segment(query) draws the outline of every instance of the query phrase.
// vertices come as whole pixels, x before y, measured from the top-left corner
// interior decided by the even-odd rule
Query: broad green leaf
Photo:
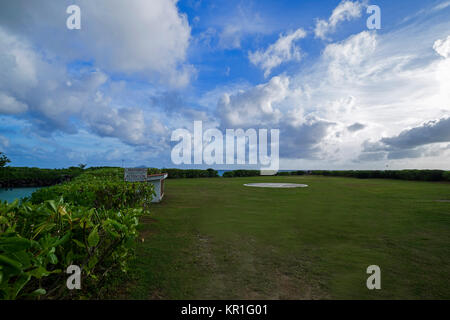
[[[37,235],[44,231],[45,232],[47,232],[54,228],[57,225],[54,223],[45,223],[41,225],[37,228],[35,235],[34,234],[33,239],[36,238]]]
[[[99,241],[99,237],[97,229],[97,227],[95,227],[91,232],[88,237],[88,243],[90,247],[93,247],[97,245]]]
[[[48,258],[49,256],[50,263],[55,265],[58,261],[58,260],[57,256],[53,253],[49,253]]]
[[[18,251],[10,254],[18,261],[22,264],[22,268],[27,268],[31,266],[31,253],[24,251]]]
[[[73,239],[71,240],[80,247],[83,248],[85,248],[85,245],[81,242],[79,240]]]
[[[73,234],[70,231],[66,234],[60,239],[54,243],[54,246],[57,247],[60,245],[64,244],[70,237]]]
[[[95,256],[90,259],[88,265],[90,267],[88,268],[92,270],[98,262],[98,258]]]
[[[30,274],[34,277],[38,279],[40,279],[49,275],[50,273],[50,272],[46,270],[43,266],[39,266],[39,267],[30,271]]]
[[[29,281],[31,279],[31,275],[29,274],[23,273],[17,278],[14,284],[14,297],[12,298],[16,298],[19,294],[20,292],[23,288]]]
[[[52,210],[55,213],[57,213],[57,206],[54,200],[47,200],[46,203],[48,204],[48,208]]]
[[[14,260],[6,256],[0,254],[0,263],[5,264],[19,271],[20,271],[22,266],[20,262]]]
[[[37,289],[30,294],[30,296],[37,297],[35,296],[45,295],[47,293],[45,289],[41,288]]]
[[[17,237],[4,237],[0,238],[0,249],[7,252],[12,252],[25,250],[31,248],[31,241],[23,238]]]

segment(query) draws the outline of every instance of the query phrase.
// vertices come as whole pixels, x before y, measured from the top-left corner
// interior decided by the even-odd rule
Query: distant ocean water
[[[31,196],[32,193],[41,188],[37,187],[34,187],[32,188],[20,188],[6,189],[0,188],[0,199],[1,201],[5,201],[5,200],[10,203],[14,201],[16,199],[20,199],[22,198]]]
[[[216,170],[218,171],[218,175],[221,176],[223,176],[224,173],[228,171],[233,171],[231,170]]]

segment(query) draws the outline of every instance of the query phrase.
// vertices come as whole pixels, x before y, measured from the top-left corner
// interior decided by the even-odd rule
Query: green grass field
[[[131,277],[120,296],[126,298],[151,299],[450,299],[450,203],[434,201],[450,199],[450,183],[441,183],[306,176],[302,177],[275,177],[192,179],[167,180],[164,202],[153,206],[152,215],[142,220],[141,237],[146,240],[138,245],[137,258],[132,264]],[[269,189],[244,187],[243,183],[274,182],[307,183],[310,188],[288,189]],[[368,290],[366,286],[366,267],[377,264],[381,269],[381,290]]]

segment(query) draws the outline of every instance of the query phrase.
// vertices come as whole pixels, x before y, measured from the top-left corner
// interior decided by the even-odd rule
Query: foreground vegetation
[[[450,299],[450,202],[450,184],[445,182],[423,182],[373,179],[369,180],[315,176],[290,176],[223,179],[184,179],[167,181],[164,202],[152,206],[152,215],[142,218],[139,230],[144,241],[137,246],[137,258],[130,262],[130,277],[126,291],[114,294],[113,298],[159,299],[434,299]],[[244,188],[243,183],[282,182],[308,184],[310,188],[290,189]],[[367,266],[380,265],[382,289],[371,291],[366,288]]]
[[[100,294],[108,276],[118,270],[126,272],[128,259],[133,256],[135,241],[138,235],[136,230],[141,216],[149,211],[149,207],[154,191],[152,185],[144,183],[126,183],[122,181],[123,171],[119,169],[88,170],[71,182],[52,187],[42,189],[34,193],[29,201],[21,202],[17,201],[11,204],[4,202],[0,203],[0,299],[10,299],[39,297],[52,298],[69,298],[96,297]],[[78,265],[82,270],[82,290],[69,291],[66,286],[66,268],[71,265]]]

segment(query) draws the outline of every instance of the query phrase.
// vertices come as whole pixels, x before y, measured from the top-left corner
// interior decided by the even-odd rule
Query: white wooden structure
[[[158,174],[148,175],[147,180],[148,183],[152,183],[154,186],[155,191],[155,195],[152,201],[153,202],[160,202],[164,196],[164,180],[168,177],[168,173],[161,173],[163,174]]]
[[[168,177],[167,173],[156,174],[148,175],[147,172],[147,168],[125,168],[124,175],[124,180],[128,182],[145,182],[150,183],[154,185],[155,194],[152,202],[160,202],[164,196],[164,180]]]

